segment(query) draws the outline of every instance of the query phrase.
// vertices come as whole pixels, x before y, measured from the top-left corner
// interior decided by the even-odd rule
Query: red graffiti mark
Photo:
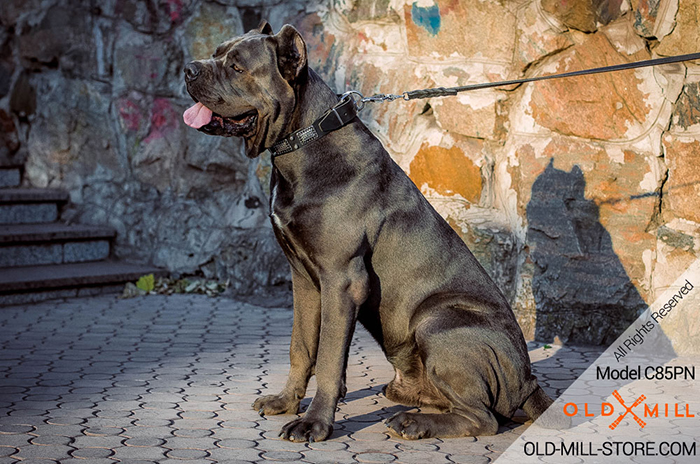
[[[119,114],[124,124],[128,130],[135,131],[139,128],[141,121],[141,114],[140,110],[138,106],[135,102],[128,100],[122,100],[118,108]]]
[[[167,0],[167,5],[169,10],[169,14],[171,22],[174,23],[178,21],[182,18],[182,14],[183,6],[182,0]]]
[[[172,106],[168,99],[162,98],[156,98],[153,103],[150,123],[151,123],[150,131],[144,142],[148,143],[154,140],[162,138],[168,133],[178,127],[180,114]]]

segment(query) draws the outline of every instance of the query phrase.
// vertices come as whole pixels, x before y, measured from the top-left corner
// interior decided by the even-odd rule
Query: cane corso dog
[[[297,414],[311,376],[316,374],[317,392],[303,416],[286,424],[279,435],[293,441],[321,441],[330,435],[338,400],[345,396],[348,353],[356,322],[362,323],[382,348],[396,375],[385,388],[386,398],[403,405],[433,407],[437,413],[400,412],[387,420],[386,425],[404,438],[476,436],[497,433],[499,419],[510,418],[520,407],[534,420],[552,403],[532,374],[525,341],[508,302],[460,238],[430,204],[363,123],[343,104],[344,115],[328,109],[339,106],[339,98],[307,64],[306,42],[295,28],[286,24],[276,35],[265,21],[258,28],[221,44],[210,59],[190,62],[184,70],[187,90],[197,103],[184,113],[185,123],[209,135],[243,137],[247,156],[253,158],[274,146],[270,209],[274,232],[291,265],[294,311],[288,382],[279,394],[259,397],[252,406],[262,414]],[[318,119],[325,114],[333,121],[344,120],[326,133]]]

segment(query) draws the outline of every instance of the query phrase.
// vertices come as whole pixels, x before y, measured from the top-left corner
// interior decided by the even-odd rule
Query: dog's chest
[[[278,229],[282,231],[282,224],[280,218],[276,212],[277,197],[278,189],[278,184],[274,183],[271,190],[270,209],[270,217],[274,226]]]
[[[278,241],[289,259],[299,259],[310,265],[310,259],[313,255],[312,234],[308,232],[309,226],[304,213],[300,211],[304,209],[296,205],[292,194],[277,183],[273,183],[271,187],[270,208],[270,218]]]

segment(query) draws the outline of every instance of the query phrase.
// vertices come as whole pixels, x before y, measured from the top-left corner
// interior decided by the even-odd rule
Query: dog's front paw
[[[295,420],[284,425],[280,433],[282,438],[295,442],[316,442],[325,440],[331,434],[333,430],[332,424],[327,423],[321,420],[307,419],[307,417]]]
[[[253,404],[252,407],[262,416],[266,415],[289,414],[296,414],[299,409],[299,405],[300,401],[283,393],[276,395],[269,395],[258,398]]]
[[[400,412],[388,419],[385,423],[386,426],[395,432],[404,439],[417,439],[432,437],[431,428],[431,422],[424,414],[414,413]]]

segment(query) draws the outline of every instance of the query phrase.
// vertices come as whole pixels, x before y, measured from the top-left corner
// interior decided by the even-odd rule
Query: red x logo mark
[[[626,406],[621,396],[616,389],[612,394],[619,402],[625,409],[625,412],[618,417],[609,427],[612,430],[614,430],[628,413],[632,414],[632,415],[635,420],[640,426],[640,428],[644,428],[647,423],[642,420],[631,410],[640,404],[646,399],[645,395],[641,395],[630,407]]]

